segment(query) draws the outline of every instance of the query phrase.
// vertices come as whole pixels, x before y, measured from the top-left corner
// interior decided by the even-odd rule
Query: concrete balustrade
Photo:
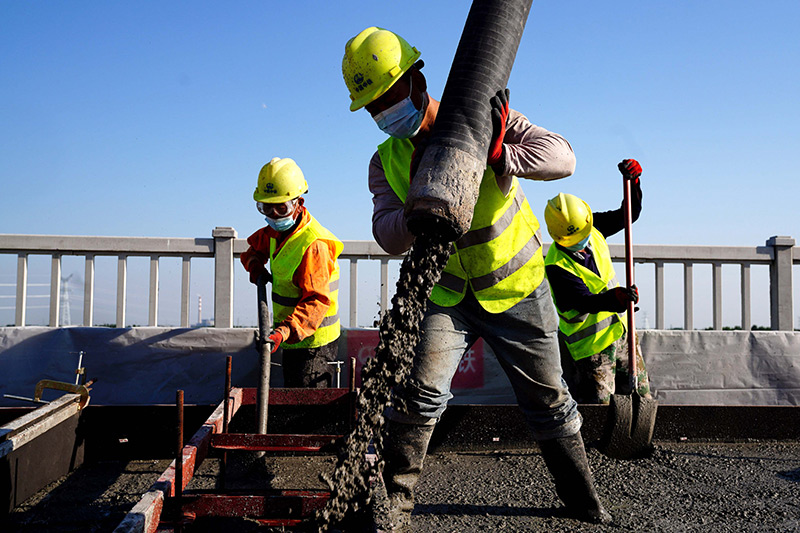
[[[209,238],[117,237],[0,234],[0,253],[17,255],[15,310],[15,326],[25,326],[28,289],[28,260],[31,255],[51,256],[49,326],[59,326],[61,262],[63,256],[82,256],[85,260],[83,326],[94,326],[94,277],[95,259],[100,256],[117,257],[116,326],[126,327],[127,267],[129,257],[150,257],[148,326],[157,326],[158,309],[159,259],[163,257],[180,257],[182,261],[180,315],[180,327],[189,327],[191,258],[214,258],[214,323],[216,327],[233,327],[233,279],[236,266],[234,261],[247,247],[246,239],[238,239],[236,229],[228,227],[216,227]],[[787,236],[772,236],[761,246],[718,246],[634,245],[634,256],[637,264],[653,264],[655,272],[655,329],[665,329],[664,266],[671,264],[683,265],[684,299],[684,330],[694,329],[693,266],[705,264],[712,264],[712,297],[713,329],[722,330],[722,265],[740,266],[740,304],[742,329],[751,329],[750,269],[754,265],[768,265],[770,273],[770,325],[773,330],[793,330],[793,265],[800,264],[800,248],[795,246],[795,239]],[[389,305],[389,263],[403,258],[387,254],[373,241],[344,241],[344,250],[339,260],[349,262],[349,274],[342,268],[342,277],[349,275],[349,315],[346,326],[358,327],[358,264],[364,261],[378,261],[380,265],[380,308],[382,313]],[[624,245],[610,244],[612,260],[624,261]]]

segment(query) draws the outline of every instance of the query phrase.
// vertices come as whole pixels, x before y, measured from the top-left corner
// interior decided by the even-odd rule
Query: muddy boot
[[[376,518],[376,529],[380,532],[403,532],[410,531],[411,515],[414,505],[414,488],[421,472],[428,445],[435,426],[407,424],[386,420],[384,442],[384,465],[383,476],[387,499],[385,514]]]
[[[607,524],[612,521],[612,517],[603,507],[599,500],[589,468],[582,438],[580,432],[572,436],[546,440],[538,442],[547,467],[554,479],[557,493],[559,497],[565,505],[569,514],[582,521],[601,524]]]

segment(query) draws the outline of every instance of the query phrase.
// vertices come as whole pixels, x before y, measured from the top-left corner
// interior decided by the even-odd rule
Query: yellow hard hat
[[[266,203],[282,203],[296,198],[308,191],[308,185],[301,170],[294,160],[287,158],[276,158],[275,158],[261,168],[258,178],[257,186],[253,195],[254,201]]]
[[[555,243],[565,247],[572,246],[580,242],[590,234],[593,222],[592,211],[586,202],[571,194],[560,193],[555,197],[549,200],[545,209],[545,219],[548,231]]]
[[[390,31],[376,27],[369,27],[347,42],[342,65],[343,76],[350,93],[351,103],[350,110],[355,111],[363,107],[381,96],[414,64],[421,54],[418,50],[401,37]]]

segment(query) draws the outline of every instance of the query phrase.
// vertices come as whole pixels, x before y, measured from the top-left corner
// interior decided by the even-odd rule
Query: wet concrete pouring
[[[362,389],[359,395],[357,427],[347,436],[334,472],[327,480],[332,496],[325,508],[318,516],[319,531],[325,531],[342,521],[348,513],[363,510],[370,497],[369,481],[380,475],[383,466],[381,430],[384,424],[383,412],[390,401],[392,388],[404,382],[410,371],[415,348],[420,336],[419,329],[425,309],[425,304],[449,257],[449,244],[425,235],[419,235],[401,265],[397,287],[390,310],[382,317],[375,357],[368,360],[362,373]],[[379,461],[372,464],[364,462],[371,441],[374,446]]]

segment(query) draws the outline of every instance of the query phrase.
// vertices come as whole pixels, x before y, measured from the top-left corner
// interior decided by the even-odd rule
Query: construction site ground
[[[428,458],[420,482],[413,516],[415,532],[507,531],[512,532],[622,531],[693,532],[766,531],[800,531],[800,443],[771,441],[728,443],[674,442],[658,441],[652,457],[634,460],[616,460],[603,456],[590,442],[587,453],[600,495],[615,522],[606,526],[583,524],[564,515],[538,449],[433,452]],[[153,460],[91,462],[47,487],[15,509],[0,525],[0,532],[111,532],[169,464],[169,459]],[[318,473],[333,470],[334,457],[267,457],[260,461],[245,457],[229,459],[228,487],[323,488]],[[237,519],[199,520],[184,531],[266,531],[251,521]],[[186,490],[212,490],[219,484],[219,459],[209,458],[199,468]]]

